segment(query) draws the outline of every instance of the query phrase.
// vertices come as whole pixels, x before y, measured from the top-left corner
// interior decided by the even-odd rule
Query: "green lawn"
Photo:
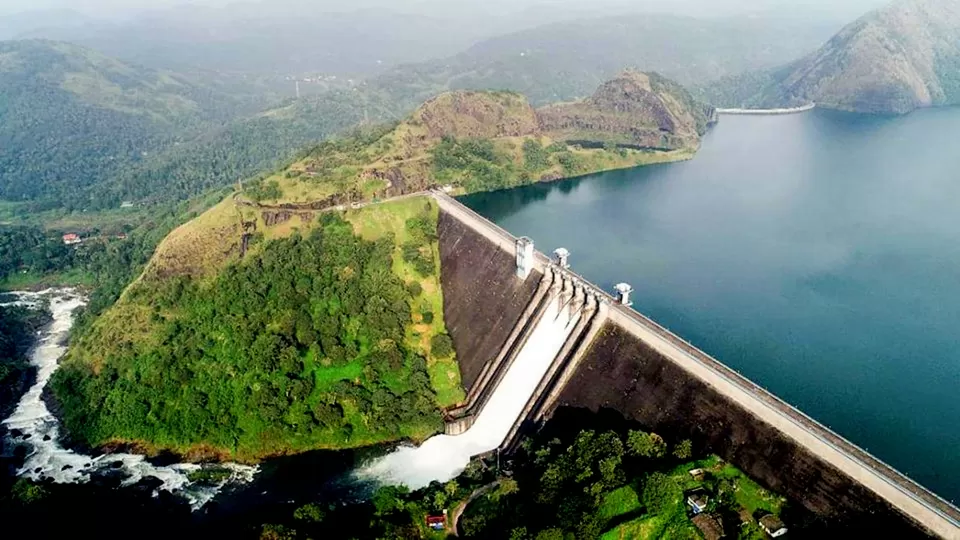
[[[635,489],[631,486],[624,486],[605,495],[599,511],[600,517],[604,520],[610,520],[619,516],[638,510],[641,506]]]
[[[717,477],[732,480],[736,486],[735,498],[738,504],[753,514],[756,510],[760,510],[779,515],[785,500],[781,497],[763,488],[746,476],[733,465],[725,464],[715,473]]]
[[[657,531],[661,530],[663,519],[656,516],[639,518],[625,523],[607,532],[601,536],[601,540],[620,540],[649,539],[656,538]]]
[[[759,510],[780,515],[785,499],[763,488],[734,466],[723,461],[715,455],[681,465],[667,472],[684,491],[703,486],[715,494],[719,481],[728,481],[734,488],[734,501],[750,515]],[[695,538],[700,537],[686,514],[685,502],[680,502],[656,515],[646,514],[613,527],[602,536],[602,540],[632,539]],[[642,509],[635,486],[624,486],[605,495],[599,511],[600,518],[608,522]],[[729,538],[760,540],[766,536],[754,521],[744,526],[733,523],[724,523]],[[689,475],[689,471],[696,468],[705,469],[710,474],[702,483]]]

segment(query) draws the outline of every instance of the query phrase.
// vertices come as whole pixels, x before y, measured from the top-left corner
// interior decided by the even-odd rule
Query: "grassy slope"
[[[439,358],[432,354],[430,341],[433,336],[446,333],[443,315],[443,298],[440,283],[440,260],[438,246],[434,241],[430,247],[433,252],[436,270],[432,276],[423,277],[416,273],[410,264],[403,260],[400,246],[411,238],[404,225],[407,220],[415,217],[426,204],[435,220],[439,214],[439,209],[434,201],[424,198],[412,198],[347,212],[346,219],[352,223],[357,234],[368,240],[374,240],[387,235],[394,235],[396,246],[393,271],[407,283],[415,281],[420,283],[423,291],[418,305],[413,306],[412,317],[414,324],[407,329],[407,344],[428,359],[428,366],[432,385],[437,394],[438,404],[442,407],[452,406],[465,398],[455,357]],[[435,314],[431,324],[425,323],[422,316],[426,311]]]
[[[549,134],[474,139],[463,138],[456,141],[482,141],[491,143],[494,149],[493,158],[477,158],[458,168],[442,168],[437,166],[437,154],[445,148],[440,138],[430,136],[428,128],[415,118],[400,124],[394,129],[361,144],[353,139],[322,145],[284,170],[264,179],[263,184],[275,183],[282,196],[261,198],[260,202],[267,205],[300,204],[315,201],[335,194],[353,192],[352,201],[367,200],[423,190],[438,184],[451,185],[457,194],[508,188],[537,182],[659,163],[691,159],[698,149],[694,147],[671,151],[599,148],[587,148],[565,144]],[[546,162],[532,167],[527,164],[523,147],[525,141],[535,141],[545,148],[553,147]]]

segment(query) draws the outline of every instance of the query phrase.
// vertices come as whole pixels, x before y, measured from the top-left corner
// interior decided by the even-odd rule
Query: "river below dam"
[[[516,235],[530,236],[544,253],[561,246],[570,250],[573,269],[608,290],[623,280],[634,286],[634,307],[954,503],[960,500],[960,249],[960,109],[924,110],[902,118],[869,117],[822,111],[790,116],[726,116],[705,138],[702,149],[692,161],[605,173],[569,180],[465,197],[461,201]]]

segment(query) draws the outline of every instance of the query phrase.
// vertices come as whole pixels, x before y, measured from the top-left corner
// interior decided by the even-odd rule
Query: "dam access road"
[[[691,376],[750,413],[758,420],[772,427],[804,450],[878,496],[890,506],[931,533],[950,540],[960,540],[960,510],[883,462],[654,322],[568,270],[556,266],[550,258],[537,251],[533,268],[542,273],[549,271],[564,273],[592,291],[609,309],[602,309],[606,324],[618,327],[638,339]],[[441,209],[505,252],[515,254],[518,239],[441,191],[433,191],[428,194],[437,201]],[[552,384],[541,385],[543,394],[532,398],[531,405],[537,400],[541,400],[537,406],[524,409],[530,418],[519,417],[517,425],[530,419],[543,420],[552,413],[562,392],[583,359],[583,354],[573,357]],[[509,447],[517,430],[513,429],[503,448]],[[591,343],[583,343],[580,350],[590,347]],[[595,339],[594,332],[588,338]]]

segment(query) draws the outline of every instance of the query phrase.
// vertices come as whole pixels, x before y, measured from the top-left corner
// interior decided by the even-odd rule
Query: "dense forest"
[[[76,262],[76,250],[64,244],[60,235],[55,232],[49,232],[39,227],[31,226],[18,226],[0,225],[0,283],[20,274],[42,275],[71,269]]]
[[[197,83],[183,76],[127,65],[89,50],[63,43],[39,41],[0,42],[0,198],[12,201],[37,201],[34,207],[100,208],[120,202],[91,199],[87,188],[112,179],[161,150],[194,137],[209,127],[266,106],[257,96],[229,94],[212,86]]]
[[[439,429],[441,420],[425,359],[408,348],[405,335],[420,288],[403,282],[391,269],[396,248],[392,235],[370,242],[355,235],[352,226],[336,214],[323,214],[321,226],[309,235],[267,241],[257,253],[223,271],[209,284],[178,277],[146,288],[130,289],[131,301],[139,301],[137,294],[149,294],[150,323],[163,329],[147,352],[127,348],[106,352],[97,367],[67,361],[52,382],[65,412],[65,423],[74,437],[93,445],[113,439],[150,441],[160,447],[183,450],[203,442],[247,457],[319,447],[351,446],[406,437],[421,438]],[[435,262],[417,265],[422,251],[405,247],[405,256],[423,273],[435,273]],[[436,227],[435,218],[410,221],[409,228]],[[427,234],[418,234],[422,242],[430,241]]]
[[[366,120],[381,121],[394,115],[377,92],[332,91],[322,96],[284,103],[262,114],[253,114],[268,107],[272,93],[234,84],[233,78],[211,74],[187,76],[124,64],[90,50],[63,43],[40,41],[0,42],[0,199],[22,203],[21,213],[60,208],[68,210],[97,210],[118,207],[124,201],[163,203],[180,201],[278,166],[304,146]]]

